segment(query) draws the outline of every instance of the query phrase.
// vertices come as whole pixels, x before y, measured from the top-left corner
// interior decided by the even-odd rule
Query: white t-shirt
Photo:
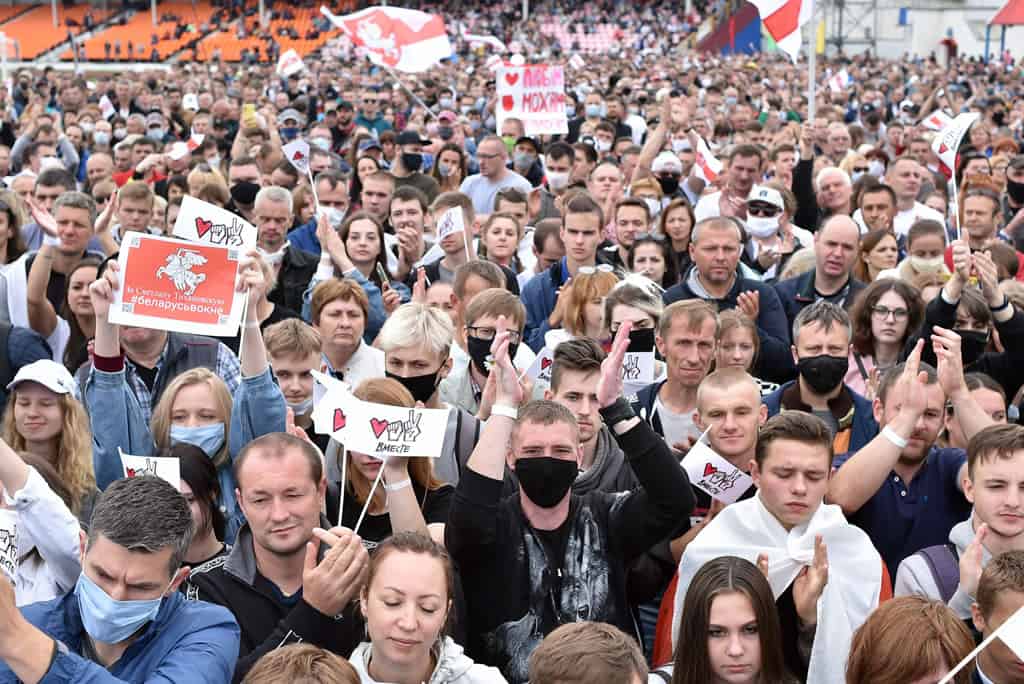
[[[701,432],[692,419],[693,411],[680,414],[670,411],[661,401],[659,396],[655,401],[654,409],[658,416],[665,440],[670,446],[677,444],[687,444],[687,437],[699,438]]]
[[[945,227],[946,223],[945,219],[941,213],[919,202],[915,202],[913,208],[896,213],[893,223],[894,232],[899,236],[905,236],[913,224],[917,221],[922,219],[935,220]]]
[[[500,180],[494,182],[480,174],[475,174],[468,177],[461,184],[460,191],[470,197],[473,203],[476,214],[487,215],[494,213],[494,203],[497,193],[501,190],[509,187],[518,189],[525,193],[529,193],[532,188],[531,184],[522,176],[510,170],[506,170],[506,172]]]

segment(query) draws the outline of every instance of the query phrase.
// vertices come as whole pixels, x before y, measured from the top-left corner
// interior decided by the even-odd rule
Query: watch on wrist
[[[609,406],[598,409],[604,423],[610,427],[624,420],[636,417],[631,404],[626,398],[620,396]]]

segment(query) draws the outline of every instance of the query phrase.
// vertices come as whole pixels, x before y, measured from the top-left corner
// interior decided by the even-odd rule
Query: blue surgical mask
[[[496,123],[496,119],[493,115],[488,117],[484,123],[485,127],[490,130],[494,130]]]
[[[430,153],[422,153],[422,166],[421,170],[425,172],[429,171],[433,166],[434,162],[434,155]]]
[[[104,131],[98,131],[93,134],[93,140],[96,145],[101,146],[106,146],[110,144],[111,140],[110,134]]]
[[[595,118],[603,116],[603,107],[599,104],[588,104],[585,108],[585,112],[587,117],[591,118]]]
[[[286,141],[290,141],[294,139],[298,136],[299,132],[299,128],[295,127],[279,127],[279,133],[282,139]]]
[[[576,114],[576,106],[567,105],[565,108],[566,116],[569,118],[575,118]]]
[[[330,151],[331,143],[332,142],[329,138],[317,137],[316,138],[312,138],[310,142],[316,147],[326,151]]]
[[[122,642],[134,634],[147,623],[155,618],[161,606],[163,596],[148,600],[119,601],[112,598],[89,578],[83,571],[79,576],[75,590],[83,626],[90,637],[99,642],[114,644]]]
[[[189,426],[171,425],[170,436],[172,445],[179,442],[184,442],[202,449],[210,459],[214,457],[224,444],[225,438],[225,427],[223,423],[216,423],[208,425],[191,427]]]

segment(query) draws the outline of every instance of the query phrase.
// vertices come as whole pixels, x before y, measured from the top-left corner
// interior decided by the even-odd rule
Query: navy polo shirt
[[[948,536],[953,526],[969,517],[971,508],[959,487],[957,479],[960,468],[966,461],[966,452],[962,449],[932,447],[923,465],[908,485],[892,470],[880,488],[848,521],[867,533],[887,565],[891,577],[895,577],[900,561],[926,547],[948,543]],[[835,459],[834,466],[839,467],[849,459],[852,454],[844,454]]]

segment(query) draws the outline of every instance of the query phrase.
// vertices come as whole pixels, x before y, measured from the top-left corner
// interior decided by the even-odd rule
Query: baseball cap
[[[777,189],[762,185],[754,185],[751,189],[749,196],[748,194],[747,202],[758,201],[770,204],[782,210],[786,209],[784,203],[781,193]]]
[[[22,382],[31,381],[42,385],[51,391],[58,394],[69,394],[73,392],[74,380],[70,373],[64,366],[49,359],[38,360],[19,369],[13,380],[7,386],[7,390],[11,391]]]
[[[676,155],[671,152],[663,151],[656,156],[651,165],[652,172],[657,173],[665,171],[679,173],[681,174],[683,169],[681,160]]]
[[[365,140],[359,144],[358,151],[363,152],[372,149],[382,150],[380,142],[375,139],[371,138],[366,140]]]
[[[278,125],[282,125],[290,119],[293,120],[301,126],[304,121],[304,117],[294,108],[288,108],[279,113],[277,119]]]
[[[443,110],[438,114],[437,118],[439,122],[443,121],[447,121],[451,124],[457,120],[457,116],[455,112],[451,110]]]
[[[395,142],[398,146],[411,145],[428,145],[432,142],[430,140],[421,138],[418,131],[410,129],[406,129],[397,135]]]

